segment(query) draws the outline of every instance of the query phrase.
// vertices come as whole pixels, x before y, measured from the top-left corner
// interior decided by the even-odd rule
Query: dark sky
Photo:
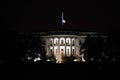
[[[57,28],[61,27],[61,12],[64,11],[64,12],[66,23],[64,26],[64,29],[67,30],[74,30],[93,31],[108,31],[109,29],[112,25],[112,19],[116,16],[113,16],[113,12],[118,10],[115,10],[116,8],[112,6],[112,2],[102,2],[93,1],[95,2],[89,1],[89,2],[82,0],[84,1],[75,2],[74,0],[72,1],[53,1],[55,2],[49,1],[50,2],[46,1],[42,2],[40,0],[36,1],[35,0],[31,1],[12,1],[11,0],[7,1],[1,2],[0,16],[1,26],[1,32],[3,29],[3,31],[7,29],[13,30],[19,32],[40,31],[49,30],[53,29],[54,30]]]

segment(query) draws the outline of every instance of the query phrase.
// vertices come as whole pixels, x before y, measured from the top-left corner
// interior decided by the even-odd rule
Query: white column
[[[48,38],[46,38],[46,43],[45,41],[46,46],[45,47],[46,51],[46,55],[48,55],[48,42],[47,44]]]
[[[50,52],[49,51],[50,46],[49,48],[49,38],[46,38],[46,47],[47,51],[46,55],[49,56]]]
[[[54,48],[54,36],[53,38],[53,45],[52,43],[53,49],[53,54],[55,57]]]
[[[74,52],[76,56],[77,54],[77,40],[76,42],[77,39],[75,37],[75,51]]]
[[[80,47],[78,38],[76,38],[76,47],[75,45],[76,49],[76,55],[78,55],[79,57],[80,53]]]
[[[60,38],[58,38],[58,52],[60,55]]]
[[[65,38],[65,57],[66,55],[66,36]]]
[[[70,40],[71,44],[70,42],[70,48],[71,50],[70,49],[71,53],[70,52],[71,56],[73,54],[72,51],[72,38],[70,38],[71,42]]]

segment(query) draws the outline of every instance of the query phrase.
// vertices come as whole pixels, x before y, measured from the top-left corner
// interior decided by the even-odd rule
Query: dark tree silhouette
[[[19,39],[17,38],[18,34],[16,32],[12,31],[8,31],[8,32],[2,34],[4,34],[2,38],[2,47],[1,45],[2,49],[2,57],[4,60],[5,61],[9,63],[10,61],[10,63],[17,62],[18,62],[23,55],[23,48],[21,44],[20,43]]]
[[[116,58],[120,59],[120,40],[119,36],[120,32],[119,29],[120,31],[119,27],[112,27],[108,34],[108,45],[107,43],[108,47],[107,46],[108,50],[108,55],[112,58]]]
[[[32,62],[35,58],[36,57],[40,54],[42,59],[46,58],[45,57],[45,49],[43,45],[43,41],[42,43],[41,39],[39,35],[31,35],[33,34],[28,35],[24,34],[23,36],[22,34],[22,39],[21,40],[24,48],[25,54],[26,55],[28,55],[32,57],[32,61],[31,59]]]
[[[104,39],[99,35],[97,35],[96,39],[95,37],[95,41],[94,46],[95,44],[94,49],[94,57],[95,61],[99,61],[97,60],[102,57],[102,53],[104,52]]]
[[[93,37],[92,39],[91,35],[87,35],[87,38],[86,36],[85,41],[81,47],[81,49],[85,49],[85,57],[88,62],[91,57],[92,57],[93,53]]]
[[[81,49],[85,49],[86,60],[89,61],[91,60],[89,59],[93,58],[94,61],[98,61],[99,59],[99,57],[100,59],[102,55],[101,55],[103,51],[104,53],[104,40],[101,36],[100,38],[100,35],[97,35],[97,37],[91,37],[90,35],[86,35],[88,36],[85,38],[85,41],[81,47]]]

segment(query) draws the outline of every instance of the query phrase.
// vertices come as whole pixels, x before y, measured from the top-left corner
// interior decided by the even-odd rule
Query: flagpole
[[[64,14],[63,16],[63,10],[62,13],[62,28],[63,26],[63,18]]]

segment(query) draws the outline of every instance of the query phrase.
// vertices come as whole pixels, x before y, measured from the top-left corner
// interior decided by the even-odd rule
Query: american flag
[[[65,23],[67,22],[64,20],[64,13],[62,11],[62,27],[64,24]]]

